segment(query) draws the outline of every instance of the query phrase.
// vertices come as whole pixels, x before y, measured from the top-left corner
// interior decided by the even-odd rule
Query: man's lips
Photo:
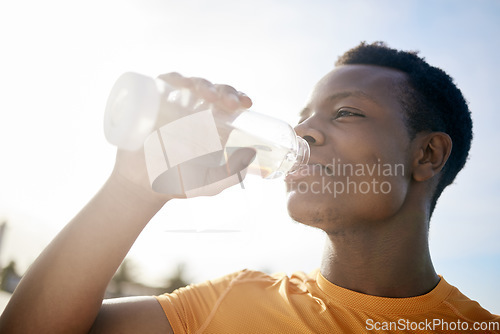
[[[305,165],[300,168],[299,169],[287,174],[285,178],[286,182],[294,181],[300,179],[312,176],[329,176],[333,175],[331,171],[325,166],[321,164],[317,163],[311,164],[312,163]]]

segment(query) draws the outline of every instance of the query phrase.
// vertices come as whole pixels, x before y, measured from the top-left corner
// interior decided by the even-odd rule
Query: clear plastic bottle
[[[111,90],[107,103],[104,120],[105,135],[108,141],[121,149],[132,150],[144,149],[149,176],[153,189],[158,192],[191,196],[212,194],[213,190],[206,187],[213,183],[217,183],[224,188],[221,178],[210,176],[212,169],[220,169],[226,165],[235,152],[245,150],[255,152],[255,156],[244,172],[259,175],[264,178],[275,178],[300,168],[302,164],[307,164],[309,157],[309,145],[303,138],[297,136],[290,125],[278,119],[252,111],[237,111],[232,113],[220,110],[203,100],[196,98],[188,89],[175,89],[162,80],[127,71],[118,79]],[[241,170],[234,173],[242,181]]]

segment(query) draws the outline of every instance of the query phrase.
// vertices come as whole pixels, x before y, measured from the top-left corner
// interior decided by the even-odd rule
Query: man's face
[[[387,219],[397,214],[407,198],[411,179],[410,160],[411,154],[409,137],[404,120],[404,114],[397,96],[397,84],[406,84],[406,75],[399,71],[377,66],[361,65],[346,65],[335,69],[317,83],[306,106],[301,114],[301,119],[296,128],[297,133],[310,142],[311,154],[309,166],[286,178],[288,197],[288,211],[292,218],[305,224],[315,226],[331,232],[340,232],[346,225],[373,223]]]

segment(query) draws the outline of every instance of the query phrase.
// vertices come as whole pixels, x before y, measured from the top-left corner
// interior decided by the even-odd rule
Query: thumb
[[[246,175],[247,168],[252,162],[256,155],[256,150],[251,148],[226,148],[225,152],[226,157],[223,164],[212,165],[207,161],[208,157],[203,161],[199,161],[195,164],[182,164],[183,166],[179,168],[180,181],[183,185],[183,191],[186,197],[209,196],[215,195],[221,192],[225,189],[242,182]]]
[[[226,163],[218,167],[208,169],[203,181],[203,185],[197,184],[200,185],[185,192],[187,197],[208,196],[215,195],[232,186],[242,182],[246,175],[248,166],[252,163],[256,155],[256,150],[249,148],[227,148],[226,153],[228,154]]]
[[[226,164],[226,175],[232,175],[242,171],[248,167],[252,163],[256,156],[256,150],[252,148],[232,148],[230,147],[226,149],[228,156],[228,160]]]

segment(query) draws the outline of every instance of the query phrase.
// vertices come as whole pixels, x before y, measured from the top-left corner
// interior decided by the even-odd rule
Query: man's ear
[[[416,153],[413,164],[413,171],[412,175],[414,180],[421,182],[430,179],[441,171],[450,155],[452,148],[452,140],[448,134],[441,132],[432,132],[421,135],[414,139],[417,141]]]

